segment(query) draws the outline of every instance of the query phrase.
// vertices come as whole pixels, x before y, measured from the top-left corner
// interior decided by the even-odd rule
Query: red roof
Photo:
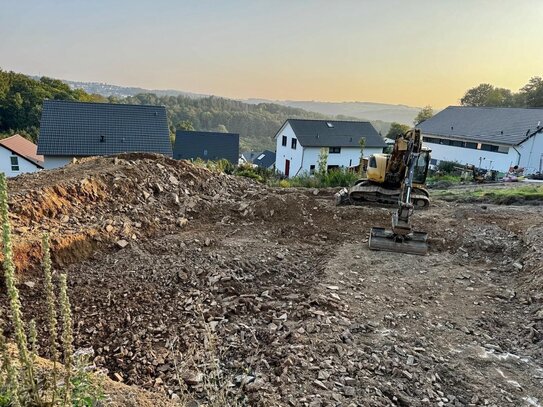
[[[44,159],[43,155],[37,155],[37,145],[28,140],[20,135],[16,134],[12,136],[1,140],[0,139],[0,144],[19,155],[24,157],[40,165],[43,165]]]

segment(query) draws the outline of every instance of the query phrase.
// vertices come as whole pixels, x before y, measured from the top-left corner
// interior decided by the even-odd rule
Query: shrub
[[[282,188],[287,188],[291,187],[291,185],[289,181],[285,179],[279,181],[279,186]]]
[[[437,169],[440,173],[445,174],[451,174],[457,171],[455,167],[461,166],[458,162],[452,161],[440,161],[438,165],[437,164]]]

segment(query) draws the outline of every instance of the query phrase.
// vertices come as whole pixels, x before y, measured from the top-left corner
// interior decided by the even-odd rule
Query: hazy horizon
[[[53,2],[0,0],[2,11],[0,15],[0,69],[70,80],[151,89],[171,89],[238,99],[256,99],[333,102],[367,102],[414,106],[431,105],[438,108],[457,103],[466,90],[481,83],[487,83],[517,91],[533,76],[543,74],[543,55],[538,54],[543,2],[538,0],[500,1],[479,0],[435,1],[419,0],[408,2],[393,0],[379,2],[346,0],[333,3],[320,0],[253,2],[240,0],[220,3],[209,0],[137,2],[122,0],[111,2],[100,0],[92,2],[60,0]]]

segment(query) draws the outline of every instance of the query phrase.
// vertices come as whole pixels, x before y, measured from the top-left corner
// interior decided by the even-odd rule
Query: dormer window
[[[333,123],[330,122],[326,122],[327,127],[332,128],[334,127]]]

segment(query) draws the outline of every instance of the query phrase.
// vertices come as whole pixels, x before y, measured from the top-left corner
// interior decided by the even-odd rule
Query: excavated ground
[[[39,262],[39,236],[44,230],[52,234],[56,271],[68,272],[78,348],[92,346],[96,353],[95,364],[108,369],[110,376],[149,390],[180,394],[178,375],[197,368],[186,363],[189,357],[205,371],[205,357],[216,360],[234,387],[249,405],[332,406],[414,406],[433,405],[540,406],[543,402],[543,288],[542,251],[543,211],[540,207],[434,202],[430,209],[416,214],[415,227],[429,232],[431,239],[428,257],[369,251],[366,243],[370,226],[388,226],[393,208],[365,207],[335,207],[329,192],[269,189],[248,180],[209,172],[186,163],[151,156],[127,155],[116,158],[91,159],[59,170],[19,177],[9,183],[25,314],[42,320],[44,307]],[[196,400],[205,393],[205,381],[196,376],[186,380]],[[0,294],[1,313],[6,313],[5,293]]]

